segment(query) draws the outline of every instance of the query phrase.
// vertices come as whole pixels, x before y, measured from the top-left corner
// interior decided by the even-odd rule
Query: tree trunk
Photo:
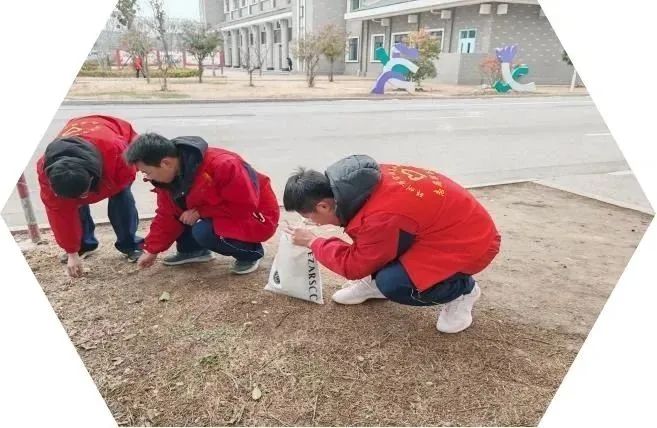
[[[568,91],[573,92],[574,90],[576,85],[577,75],[577,71],[573,66],[573,73],[571,81],[570,90]]]
[[[198,65],[199,73],[198,80],[199,78],[199,83],[202,83],[202,77],[204,69],[203,70],[203,65],[202,61],[199,61]]]
[[[306,73],[306,78],[308,85],[308,87],[313,87],[311,86],[315,83],[312,83],[311,69],[310,65],[310,61],[306,61],[305,63]]]
[[[334,59],[331,59],[330,62],[329,80],[329,82],[333,82],[334,80]]]
[[[145,75],[147,80],[147,84],[150,84],[151,82],[149,69],[148,64],[148,54],[147,52],[144,56],[144,67]]]
[[[249,68],[249,86],[251,87],[255,86],[253,84],[253,72],[256,70]]]

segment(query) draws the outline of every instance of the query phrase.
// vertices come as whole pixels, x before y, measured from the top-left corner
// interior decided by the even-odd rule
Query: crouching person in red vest
[[[433,171],[409,166],[379,164],[367,155],[349,156],[330,166],[324,174],[311,170],[301,170],[289,178],[284,191],[284,206],[287,211],[295,211],[316,224],[342,226],[354,243],[350,244],[338,238],[321,239],[305,228],[288,229],[294,243],[312,249],[318,261],[329,269],[349,280],[345,286],[333,295],[333,301],[342,304],[359,304],[369,299],[388,299],[401,304],[417,306],[443,305],[439,312],[436,327],[442,333],[457,333],[472,325],[472,307],[480,296],[481,290],[472,276],[488,266],[499,251],[500,237],[488,212],[468,191],[444,176]]]
[[[199,137],[179,137],[171,140],[156,134],[144,134],[129,147],[125,154],[127,162],[136,166],[154,186],[157,197],[157,210],[148,235],[145,239],[144,252],[138,263],[141,268],[152,266],[159,252],[165,251],[176,241],[177,253],[163,258],[163,264],[170,266],[209,261],[213,258],[213,252],[235,258],[231,272],[238,274],[246,274],[256,270],[264,254],[262,243],[273,236],[277,228],[280,210],[268,177],[257,172],[237,154],[218,148],[208,148],[208,143]]]
[[[136,236],[138,224],[138,215],[131,189],[131,185],[136,175],[136,169],[125,162],[122,153],[137,136],[130,123],[114,117],[96,115],[77,118],[70,120],[54,141],[50,143],[37,163],[41,199],[44,204],[49,222],[57,243],[66,253],[61,260],[67,264],[68,273],[75,278],[82,273],[82,259],[97,249],[99,244],[94,235],[95,224],[90,214],[89,205],[108,198],[108,216],[117,238],[115,247],[132,262],[136,262],[141,254],[140,245],[144,240]]]

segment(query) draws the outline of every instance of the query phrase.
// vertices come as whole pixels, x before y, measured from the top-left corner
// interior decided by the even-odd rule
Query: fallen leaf
[[[130,334],[126,336],[125,336],[123,340],[126,341],[130,340],[137,336],[137,334],[136,334],[132,333],[134,334]]]
[[[257,401],[258,400],[262,397],[262,392],[258,386],[256,385],[253,390],[252,393],[252,399]]]
[[[365,358],[361,356],[357,356],[357,360],[360,362],[362,362],[366,359]]]
[[[162,302],[166,302],[170,300],[170,293],[165,291],[165,293],[164,291],[160,297],[159,296],[159,301]]]

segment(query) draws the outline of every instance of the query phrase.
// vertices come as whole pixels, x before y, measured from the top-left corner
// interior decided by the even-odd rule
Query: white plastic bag
[[[311,250],[305,247],[294,245],[291,241],[291,237],[283,231],[280,237],[278,250],[271,269],[268,283],[264,289],[276,293],[282,294],[320,304],[323,304],[322,283],[319,267]]]

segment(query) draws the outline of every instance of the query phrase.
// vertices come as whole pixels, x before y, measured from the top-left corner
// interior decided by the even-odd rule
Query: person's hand
[[[138,268],[142,269],[151,267],[155,263],[157,256],[157,254],[147,253],[149,252],[144,251],[142,255],[140,257],[137,262]]]
[[[67,269],[68,274],[73,278],[77,278],[82,276],[83,270],[83,266],[82,259],[77,252],[68,254]]]
[[[179,219],[182,223],[190,226],[194,225],[200,218],[200,216],[197,210],[195,209],[189,209],[191,210],[187,210],[182,213]]]
[[[314,233],[307,229],[303,228],[294,228],[288,225],[283,230],[290,235],[292,239],[292,243],[295,245],[310,248],[313,242],[317,237]]]

